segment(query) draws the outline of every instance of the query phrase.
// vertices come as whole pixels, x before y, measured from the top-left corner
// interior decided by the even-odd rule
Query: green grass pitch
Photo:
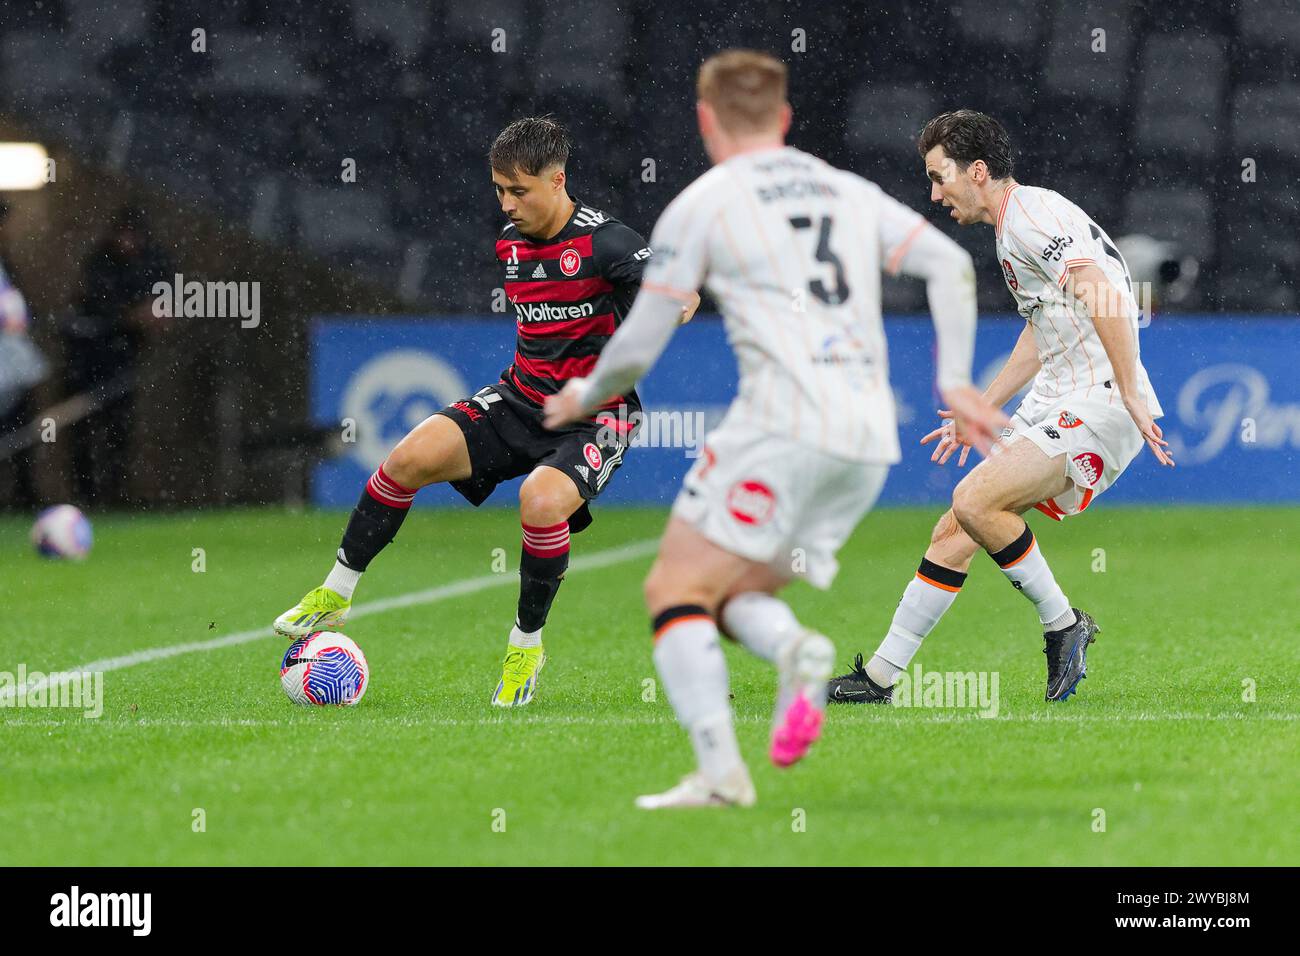
[[[102,718],[64,709],[1,709],[0,864],[522,864],[1211,865],[1300,863],[1300,831],[1293,825],[1300,744],[1293,569],[1300,511],[1282,508],[1096,509],[1063,525],[1030,517],[1063,588],[1103,626],[1079,695],[1060,705],[1043,702],[1044,666],[1034,612],[985,558],[917,660],[928,670],[998,672],[1000,697],[996,719],[957,709],[840,707],[831,711],[824,737],[802,765],[780,772],[765,759],[774,673],[737,647],[727,648],[740,736],[760,797],[753,810],[646,813],[633,809],[633,796],[673,785],[693,761],[661,690],[648,702],[645,681],[655,676],[640,592],[649,552],[569,574],[547,627],[548,664],[534,705],[515,713],[489,707],[514,606],[519,530],[513,510],[415,509],[395,544],[376,560],[358,592],[358,605],[475,578],[469,590],[360,616],[346,628],[370,658],[372,686],[356,709],[301,709],[289,703],[278,684],[282,642],[268,624],[327,571],[346,515],[336,512],[245,511],[98,519],[94,554],[82,565],[44,562],[29,551],[26,519],[0,519],[1,671],[51,670],[262,628],[266,635],[224,647],[138,663],[105,672]],[[842,555],[841,577],[829,595],[798,585],[787,594],[798,615],[834,639],[841,662],[874,649],[921,554],[936,510],[883,510],[869,516]],[[658,538],[664,511],[602,508],[592,529],[575,538],[575,558]],[[507,573],[493,574],[495,548],[505,549]],[[193,570],[199,547],[207,570]]]

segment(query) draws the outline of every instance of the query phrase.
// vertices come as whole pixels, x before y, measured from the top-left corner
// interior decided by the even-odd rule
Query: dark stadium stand
[[[694,130],[692,76],[705,52],[742,43],[781,52],[792,65],[793,142],[874,179],[916,208],[928,202],[910,141],[922,121],[939,109],[969,104],[1003,117],[1019,146],[1018,172],[1024,181],[1061,188],[1116,234],[1136,230],[1182,242],[1203,263],[1199,288],[1184,308],[1290,309],[1295,306],[1296,131],[1300,124],[1300,6],[1291,0],[1180,3],[1179,29],[1169,29],[1164,5],[1130,0],[925,2],[860,15],[846,5],[798,15],[779,3],[755,5],[740,16],[730,4],[706,0],[670,11],[660,3],[575,0],[555,6],[491,0],[470,4],[416,0],[230,0],[49,0],[0,11],[0,110],[96,163],[204,204],[260,239],[287,240],[337,266],[355,268],[396,291],[412,306],[446,312],[481,310],[495,273],[484,249],[498,222],[482,157],[495,132],[513,116],[552,111],[572,126],[578,143],[570,171],[573,193],[647,231],[667,200],[705,167]],[[885,304],[896,311],[924,308],[923,292],[912,283],[890,282]],[[996,269],[986,237],[942,224],[989,270]],[[1006,307],[999,282],[979,285],[985,308]],[[207,52],[191,52],[191,30],[205,29]],[[356,183],[339,180],[344,157],[357,163]],[[1257,182],[1240,182],[1244,158],[1255,159]],[[820,57],[829,46],[861,51],[857,57]],[[806,52],[790,52],[795,29],[805,30]],[[493,29],[504,31],[505,53],[492,52]],[[1105,30],[1105,52],[1092,50],[1096,29]],[[643,180],[646,159],[654,160],[654,181]]]

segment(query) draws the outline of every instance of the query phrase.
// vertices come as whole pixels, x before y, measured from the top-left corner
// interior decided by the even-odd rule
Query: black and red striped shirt
[[[506,298],[513,304],[517,319],[517,345],[513,364],[502,373],[502,382],[530,402],[540,406],[548,395],[558,392],[569,378],[589,375],[601,351],[630,309],[651,251],[643,238],[624,224],[575,200],[575,211],[558,235],[543,241],[524,236],[512,223],[504,227],[496,242],[496,255],[503,268]],[[628,415],[640,409],[640,399],[634,391],[603,404],[601,410],[626,405]]]

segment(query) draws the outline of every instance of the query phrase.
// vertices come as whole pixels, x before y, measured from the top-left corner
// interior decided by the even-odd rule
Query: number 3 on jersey
[[[846,282],[842,262],[830,248],[830,235],[833,224],[833,217],[825,216],[819,220],[817,244],[815,254],[816,260],[827,264],[834,270],[834,291],[829,291],[821,278],[809,280],[808,288],[812,295],[824,304],[835,306],[842,304],[848,299],[850,292]],[[788,219],[795,230],[811,229],[815,225],[810,217],[799,216]]]

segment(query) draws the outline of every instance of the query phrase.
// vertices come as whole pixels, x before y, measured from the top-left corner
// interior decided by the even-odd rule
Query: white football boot
[[[644,795],[636,798],[635,804],[638,808],[649,810],[676,808],[717,807],[737,806],[744,807],[754,806],[756,794],[747,769],[742,766],[729,774],[727,780],[719,784],[710,784],[699,771],[688,775],[675,787],[660,794]]]

